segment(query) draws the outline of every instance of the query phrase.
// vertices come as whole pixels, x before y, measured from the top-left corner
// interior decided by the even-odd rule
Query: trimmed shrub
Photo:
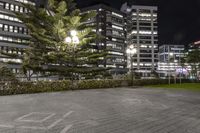
[[[77,89],[91,89],[98,88],[96,89],[101,88],[108,88],[121,87],[122,85],[123,80],[82,80],[78,82],[76,90]]]
[[[6,95],[25,94],[35,93],[50,92],[62,91],[73,90],[94,89],[107,88],[111,88],[120,87],[125,86],[123,87],[132,86],[132,82],[129,80],[82,80],[73,82],[73,85],[71,81],[67,80],[62,80],[64,81],[48,81],[28,82],[12,82],[4,84],[3,86],[0,86],[0,95]],[[133,80],[133,86],[141,86],[150,85],[167,84],[169,80],[165,79],[139,79],[137,80]],[[186,79],[182,80],[183,83],[187,83],[194,82],[191,80],[185,80]],[[173,83],[173,79],[171,79],[171,83]],[[179,81],[180,80],[177,80],[177,84]],[[2,83],[0,84],[1,85],[2,85]]]
[[[64,81],[51,81],[53,82],[47,81],[31,82],[14,82],[7,85],[8,86],[4,88],[6,89],[1,89],[0,91],[0,95],[8,95],[21,94],[38,93],[44,92],[48,92],[63,91],[71,89],[71,81],[67,81],[68,80]]]

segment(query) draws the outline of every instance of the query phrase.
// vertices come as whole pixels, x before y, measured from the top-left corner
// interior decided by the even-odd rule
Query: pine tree
[[[104,73],[106,69],[104,68],[99,68],[98,64],[103,61],[107,54],[106,51],[93,50],[98,48],[89,44],[91,43],[95,43],[95,41],[101,38],[92,30],[96,26],[90,26],[85,23],[88,19],[92,19],[96,16],[96,12],[81,13],[79,9],[76,9],[74,5],[73,0],[49,0],[47,5],[44,7],[37,7],[33,5],[29,4],[24,4],[22,5],[30,11],[25,14],[17,13],[16,12],[16,16],[26,25],[30,32],[31,37],[32,37],[30,45],[23,57],[23,67],[24,74],[31,70],[33,73],[37,73],[54,74],[65,77],[70,77],[73,79],[76,77],[73,75],[88,75],[92,76],[100,73]],[[77,31],[77,35],[80,40],[78,44],[68,43],[64,41],[66,37],[70,35],[70,31],[75,30]]]

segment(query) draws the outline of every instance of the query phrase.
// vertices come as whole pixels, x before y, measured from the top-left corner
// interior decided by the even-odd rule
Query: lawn
[[[149,86],[147,87],[159,88],[174,89],[180,89],[189,90],[196,91],[200,91],[200,83],[185,83],[183,84],[174,84],[168,85],[170,84],[160,85],[155,85]]]

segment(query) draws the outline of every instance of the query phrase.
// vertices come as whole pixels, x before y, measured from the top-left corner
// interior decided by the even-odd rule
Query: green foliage
[[[95,48],[89,44],[96,41],[97,41],[99,37],[96,33],[91,30],[95,27],[84,24],[88,19],[95,18],[96,14],[95,12],[84,13],[82,14],[79,9],[76,9],[74,5],[73,0],[49,0],[48,4],[46,8],[38,7],[28,4],[24,4],[22,5],[30,11],[26,14],[16,13],[16,16],[26,25],[30,32],[31,37],[32,37],[31,41],[30,46],[26,51],[26,53],[23,57],[23,72],[26,73],[31,70],[32,70],[34,74],[39,72],[42,73],[52,73],[57,74],[64,77],[72,77],[76,74],[83,75],[90,73],[98,73],[106,70],[98,67],[98,63],[102,61],[101,57],[105,57],[107,55],[106,51],[91,51]],[[77,30],[77,35],[80,41],[79,44],[75,45],[72,43],[67,43],[64,41],[66,37],[70,35],[71,30]],[[92,67],[87,67],[85,64],[86,64]]]
[[[122,84],[123,80],[82,80],[80,81],[79,81],[77,89],[92,89],[97,88],[95,89],[106,88],[111,88],[120,87]]]
[[[198,49],[193,50],[195,51],[191,51],[188,53],[186,61],[189,63],[200,63],[200,50]]]
[[[192,71],[191,71],[194,77],[196,77],[196,79],[198,79],[198,75],[197,72],[200,71],[200,50],[198,49],[193,50],[195,51],[190,51],[188,54],[186,58],[186,62],[189,63],[192,68]]]
[[[68,80],[65,80],[61,81],[49,81],[29,82],[16,82],[8,84],[3,88],[0,89],[0,95],[5,95],[24,94],[38,93],[47,92],[53,92],[60,91],[75,90],[92,89],[111,88],[122,87],[126,87],[131,86],[131,81],[129,80],[82,80],[74,82],[75,84]],[[134,80],[133,82],[133,86],[139,86],[158,85],[167,84],[168,82],[168,80],[162,79],[149,79],[145,80]],[[192,81],[188,80],[183,80],[183,83],[189,83]]]
[[[58,81],[54,82],[44,81],[41,81],[37,82],[20,82],[12,83],[8,85],[9,87],[10,88],[6,87],[6,89],[0,90],[0,95],[8,95],[23,94],[40,93],[45,92],[49,92],[64,91],[69,90],[71,87],[71,82],[69,81]]]
[[[16,81],[16,78],[13,72],[5,66],[0,66],[0,80],[1,82],[10,81]]]

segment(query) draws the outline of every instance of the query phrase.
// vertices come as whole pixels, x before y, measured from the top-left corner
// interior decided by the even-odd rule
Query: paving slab
[[[116,88],[114,89],[105,89],[72,91],[53,93],[49,93],[25,95],[5,96],[0,96],[0,133],[200,133],[200,93],[196,93],[187,91],[179,91],[162,89],[144,88]]]

